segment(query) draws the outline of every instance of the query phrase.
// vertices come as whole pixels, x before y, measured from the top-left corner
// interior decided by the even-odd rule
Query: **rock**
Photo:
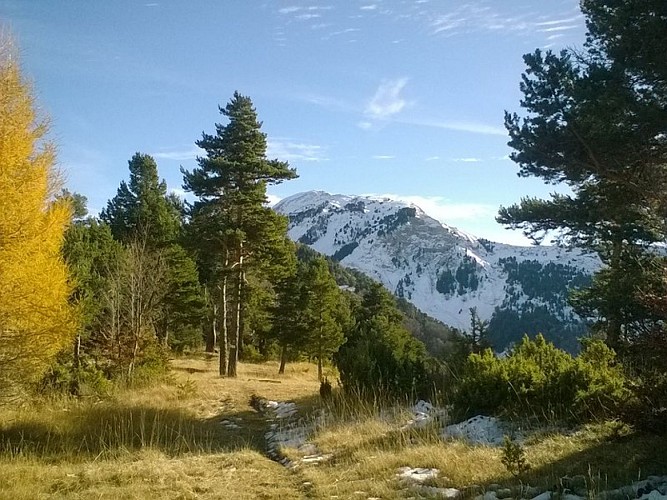
[[[641,497],[641,500],[667,500],[667,494],[662,494],[657,490],[653,490],[648,494]]]
[[[496,497],[499,499],[505,499],[509,498],[513,496],[512,490],[508,488],[500,488],[496,490]]]
[[[420,468],[402,467],[397,470],[396,476],[401,480],[405,480],[414,482],[418,483],[422,483],[429,479],[433,479],[437,478],[440,471],[438,469]]]
[[[322,462],[326,461],[330,459],[332,455],[330,454],[320,454],[316,455],[306,456],[301,459],[301,463],[306,464],[318,464]]]
[[[540,494],[532,498],[532,500],[551,500],[552,496],[553,495],[551,491],[547,491],[545,492]]]
[[[561,496],[561,500],[585,500],[586,497],[584,496],[577,495],[575,494],[567,493]]]
[[[502,445],[504,436],[511,433],[503,422],[496,418],[479,415],[461,423],[450,425],[444,428],[442,432],[443,437],[448,437],[464,439],[474,444],[482,444],[496,446]]]
[[[497,490],[502,488],[503,487],[499,484],[493,483],[489,485],[486,487],[487,491],[497,491]]]
[[[419,488],[419,493],[431,496],[431,497],[447,499],[455,499],[459,498],[462,494],[460,490],[453,488],[443,488],[428,486],[423,486]]]

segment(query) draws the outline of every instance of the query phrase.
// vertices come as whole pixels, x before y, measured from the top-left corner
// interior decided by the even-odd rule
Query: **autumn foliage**
[[[70,288],[67,270],[60,253],[65,229],[70,218],[70,207],[66,201],[54,202],[54,192],[57,186],[57,173],[54,167],[54,146],[43,140],[46,129],[45,122],[38,117],[29,85],[23,80],[14,52],[9,43],[0,41],[0,194],[0,306],[0,396],[14,395],[25,384],[39,377],[51,358],[70,341],[75,322],[75,314],[68,304]]]

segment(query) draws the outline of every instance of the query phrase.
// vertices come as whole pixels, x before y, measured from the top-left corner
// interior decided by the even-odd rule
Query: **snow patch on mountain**
[[[581,273],[589,275],[601,266],[597,257],[578,251],[549,246],[522,247],[493,242],[475,237],[432,218],[416,205],[383,197],[366,196],[334,195],[321,191],[311,191],[291,196],[279,202],[274,208],[289,217],[289,236],[326,255],[331,256],[345,265],[359,270],[383,283],[388,289],[410,301],[423,311],[449,325],[465,330],[469,327],[470,307],[475,307],[481,319],[489,320],[498,308],[548,307],[550,311],[564,321],[577,319],[557,290],[548,297],[535,291],[524,275],[528,272],[532,279],[541,279],[541,269],[548,269],[547,273]]]

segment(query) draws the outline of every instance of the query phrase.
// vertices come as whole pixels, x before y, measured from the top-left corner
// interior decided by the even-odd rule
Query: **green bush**
[[[479,354],[471,354],[465,366],[454,400],[458,411],[467,414],[502,414],[521,417],[536,417],[543,420],[562,419],[581,421],[617,415],[622,403],[629,397],[628,385],[621,366],[615,363],[615,353],[601,341],[593,340],[585,341],[580,355],[576,358],[554,346],[539,335],[533,341],[526,336],[506,358],[500,359],[489,350]]]
[[[107,379],[102,370],[97,367],[93,360],[87,357],[81,357],[78,367],[74,364],[73,356],[67,352],[59,355],[54,363],[44,375],[37,385],[38,392],[44,394],[68,394],[76,396],[105,395],[111,390],[112,383]]]

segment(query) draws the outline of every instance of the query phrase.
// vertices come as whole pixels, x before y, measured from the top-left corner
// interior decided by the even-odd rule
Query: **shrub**
[[[616,364],[615,353],[599,340],[586,340],[580,355],[576,359],[547,341],[539,334],[533,341],[527,337],[504,359],[499,359],[489,350],[482,353],[470,355],[464,369],[454,400],[457,409],[467,414],[506,414],[522,417],[537,417],[544,420],[565,419],[580,421],[615,416],[629,395],[627,380],[620,365]]]

